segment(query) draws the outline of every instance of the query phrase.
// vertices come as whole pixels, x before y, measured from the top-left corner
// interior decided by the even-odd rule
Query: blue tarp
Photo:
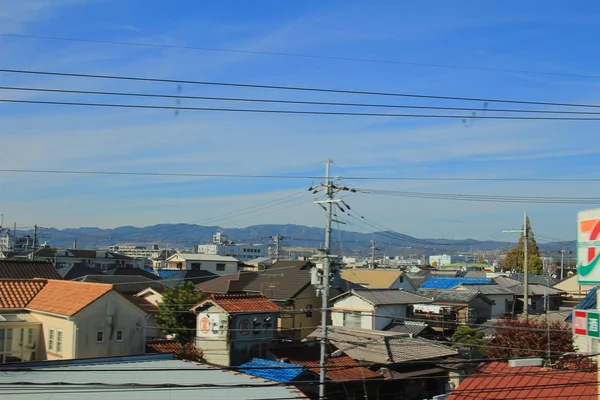
[[[461,284],[466,285],[472,285],[491,284],[493,279],[489,278],[477,278],[455,277],[431,277],[421,285],[420,289],[451,289]]]
[[[258,358],[255,358],[251,361],[243,364],[239,366],[238,371],[245,374],[250,375],[277,382],[290,382],[301,374],[306,370],[306,367],[297,364],[293,364],[262,359]]]

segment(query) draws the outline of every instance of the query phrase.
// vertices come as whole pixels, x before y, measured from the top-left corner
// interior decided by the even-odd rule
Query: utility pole
[[[525,210],[524,215],[524,223],[522,229],[505,230],[502,232],[515,232],[523,234],[524,240],[524,256],[523,267],[524,277],[523,281],[524,291],[524,308],[523,313],[526,319],[528,318],[529,297],[528,290],[528,247],[529,231],[529,227],[527,213]]]
[[[32,254],[31,259],[34,260],[35,260],[35,254],[37,238],[38,228],[38,224],[34,225],[33,241],[32,246]]]
[[[275,261],[277,261],[282,258],[281,257],[281,241],[285,239],[289,239],[289,237],[283,236],[280,234],[276,234],[278,235],[268,237],[274,240],[275,246]]]
[[[319,388],[319,399],[322,400],[326,398],[325,382],[326,378],[327,354],[328,305],[329,297],[330,251],[330,246],[332,226],[333,202],[333,192],[332,184],[330,180],[330,171],[331,159],[326,159],[326,166],[325,182],[326,192],[326,223],[322,280],[321,283],[322,307],[322,331],[321,338],[320,361]]]
[[[560,274],[560,278],[561,280],[564,279],[564,254],[569,254],[573,253],[569,250],[562,249],[559,251],[561,255]]]

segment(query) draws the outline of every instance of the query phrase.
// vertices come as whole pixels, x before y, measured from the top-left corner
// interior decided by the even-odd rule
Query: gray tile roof
[[[56,279],[58,280],[63,279],[56,269],[53,264],[46,262],[36,261],[0,260],[0,278],[5,279],[30,279],[34,278],[51,279]]]
[[[232,293],[241,293],[248,284],[258,277],[259,273],[254,271],[239,271],[232,274],[223,275],[196,285],[196,290],[200,290],[206,293],[219,293],[223,294]]]
[[[427,297],[432,298],[434,303],[462,303],[466,304],[473,300],[476,296],[481,296],[485,298],[481,293],[477,291],[459,290],[452,290],[430,289],[420,289],[417,292],[419,295]],[[488,302],[490,300],[486,298]]]
[[[396,289],[354,289],[332,299],[334,301],[351,295],[355,295],[363,299],[369,303],[376,306],[381,305],[408,304],[421,304],[434,302],[429,298],[425,297],[405,291]]]
[[[259,276],[244,287],[244,291],[261,293],[266,297],[272,300],[291,300],[309,285],[311,281],[311,273],[312,263],[304,261],[278,261],[272,266],[261,272]]]
[[[553,288],[547,287],[542,285],[532,284],[528,284],[528,291],[529,295],[540,296],[551,295],[559,295],[561,292]],[[518,295],[522,296],[524,293],[524,285],[520,284],[517,286],[512,288],[516,293]]]
[[[45,400],[57,399],[66,400],[104,400],[112,396],[106,392],[113,385],[120,385],[117,393],[112,394],[116,400],[163,400],[172,398],[245,400],[249,398],[264,399],[276,399],[299,398],[299,391],[287,386],[274,386],[272,381],[261,380],[245,375],[174,359],[172,354],[162,354],[117,358],[34,362],[15,364],[1,364],[0,369],[0,397]],[[9,384],[23,380],[23,372],[1,370],[15,366],[26,368],[34,368],[40,371],[28,371],[26,380],[36,385],[27,387]],[[199,385],[183,390],[177,388],[162,387],[158,389],[142,389],[137,385]],[[202,385],[212,385],[231,386],[225,390],[221,387],[202,387]],[[101,385],[78,386],[81,383],[97,382]],[[47,384],[50,382],[63,382],[67,385]],[[249,384],[253,387],[243,387]],[[11,395],[16,393],[20,396]]]
[[[332,344],[354,359],[360,361],[373,364],[390,364],[409,363],[413,361],[439,359],[458,355],[456,351],[448,346],[430,340],[419,338],[410,338],[406,334],[342,327],[330,327],[328,331],[328,338]],[[310,334],[309,338],[318,339],[322,336],[320,328]]]
[[[520,281],[510,278],[503,276],[499,276],[492,279],[499,285],[509,288],[511,288],[520,285]]]
[[[478,291],[485,295],[506,295],[515,294],[515,291],[511,289],[498,285],[490,284],[492,285],[459,285],[459,289],[455,288],[454,290],[461,290]]]
[[[167,287],[169,287],[158,281],[140,276],[114,275],[88,275],[76,279],[77,281],[86,282],[113,284],[116,291],[127,294],[135,294],[149,287],[154,288],[161,291]]]
[[[387,332],[408,334],[413,336],[417,336],[424,330],[429,326],[422,322],[406,321],[402,323],[393,323],[388,326],[385,330]]]

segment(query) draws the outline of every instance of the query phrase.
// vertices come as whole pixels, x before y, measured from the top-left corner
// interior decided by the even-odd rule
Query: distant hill
[[[40,231],[40,243],[47,241],[51,246],[61,248],[72,247],[76,240],[78,248],[104,248],[117,244],[131,244],[149,246],[156,243],[161,247],[167,246],[181,249],[190,248],[197,244],[210,243],[215,232],[221,231],[228,235],[231,240],[238,243],[271,243],[270,237],[279,234],[287,238],[281,242],[284,248],[323,248],[324,229],[299,225],[256,225],[243,228],[223,228],[216,226],[203,226],[191,224],[160,224],[146,227],[123,226],[111,229],[103,229],[94,227],[67,228],[62,230],[54,229],[44,229]],[[469,239],[459,240],[438,238],[420,239],[408,235],[387,231],[372,233],[362,233],[349,231],[335,230],[332,236],[333,251],[338,254],[351,255],[366,255],[370,253],[371,240],[376,240],[377,255],[415,255],[496,250],[505,251],[515,246],[515,242],[481,241]],[[560,249],[575,250],[575,241],[538,244],[541,250],[556,258]],[[32,231],[19,231],[18,234],[28,234]]]

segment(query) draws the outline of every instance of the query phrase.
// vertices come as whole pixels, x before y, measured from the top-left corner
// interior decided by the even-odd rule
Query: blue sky
[[[145,46],[134,46],[0,36],[0,68],[362,90],[600,104],[599,78],[568,76],[597,74],[597,38],[600,31],[600,5],[589,0],[575,6],[553,0],[540,4],[517,2],[460,2],[330,1],[326,2],[240,1],[201,2],[191,1],[32,0],[19,2],[0,0],[0,33],[284,53],[547,72],[553,74],[535,74],[390,63],[380,63]],[[600,147],[597,122],[462,120],[257,114],[155,110],[0,104],[0,168],[131,171],[136,172],[322,175],[326,157],[334,159],[333,174],[345,176],[512,177],[539,178],[597,177]],[[1,209],[7,224],[54,226],[58,227],[144,225],[211,220],[228,228],[267,223],[294,223],[321,226],[324,217],[305,188],[314,183],[310,180],[226,179],[0,173]],[[573,240],[576,211],[589,206],[473,203],[353,194],[348,200],[358,213],[389,228],[419,237],[480,238],[491,235],[510,240],[511,234],[500,235],[501,230],[519,226],[524,208],[530,213],[534,230],[548,236]],[[0,74],[0,85],[211,96],[257,97],[283,99],[458,106],[457,102],[275,91],[141,82],[109,81],[47,76]],[[359,187],[408,191],[508,195],[600,197],[598,185],[579,182],[457,182],[372,180],[346,183]],[[1,98],[176,105],[173,99],[124,99],[1,90]],[[181,107],[222,107],[247,105],[182,99]],[[367,227],[350,223],[345,229],[367,231]],[[251,105],[256,108],[287,108],[292,106]],[[271,209],[260,205],[280,198]]]

